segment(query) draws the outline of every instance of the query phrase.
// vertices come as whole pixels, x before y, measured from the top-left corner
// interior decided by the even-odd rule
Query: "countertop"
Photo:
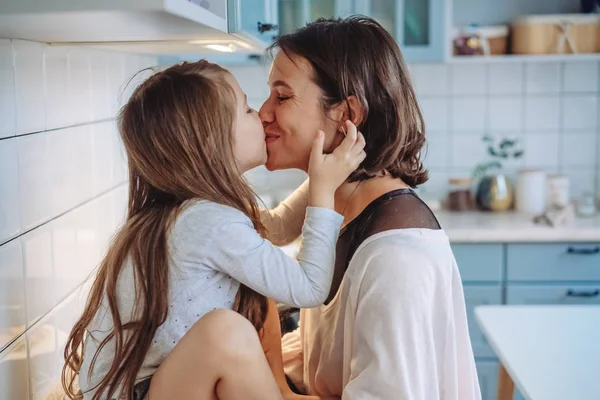
[[[517,387],[526,399],[532,400],[596,399],[600,391],[600,382],[597,363],[600,358],[600,342],[598,338],[598,326],[600,326],[600,306],[482,306],[475,309],[476,318],[487,340]]]
[[[434,211],[436,216],[452,243],[541,243],[564,242],[595,242],[600,243],[600,214],[590,218],[576,218],[569,226],[553,227],[535,224],[531,216],[512,212],[493,213],[489,212],[462,212]],[[299,248],[299,240],[289,245],[281,248],[293,258],[297,253]]]
[[[436,211],[435,213],[441,225],[446,232],[452,243],[485,243],[495,242],[514,243],[525,242],[529,243],[546,242],[600,242],[600,216],[585,218],[576,218],[569,226],[552,227],[544,225],[534,224],[532,216],[511,212],[460,212]]]

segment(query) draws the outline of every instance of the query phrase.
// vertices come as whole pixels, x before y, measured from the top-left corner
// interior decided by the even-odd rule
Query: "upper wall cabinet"
[[[444,45],[449,11],[449,0],[279,0],[280,33],[288,33],[320,17],[343,17],[353,14],[360,14],[369,16],[375,19],[395,37],[402,50],[405,59],[409,62],[435,62],[444,60],[448,50]]]
[[[445,45],[445,37],[449,12],[449,0],[355,0],[355,13],[371,16],[384,26],[396,39],[407,62],[439,62],[444,60],[448,51]]]
[[[345,17],[353,14],[352,0],[279,0],[279,11],[280,33],[285,34],[290,33],[303,26],[308,22],[316,21],[319,18]]]
[[[0,38],[17,38],[50,43],[91,44],[128,51],[159,53],[200,53],[210,50],[259,52],[272,38],[263,39],[262,36],[276,25],[273,9],[276,0],[65,0],[41,1],[37,0],[3,0],[0,4]],[[257,29],[259,22],[263,26]]]
[[[278,27],[278,4],[277,0],[228,0],[228,22],[229,32],[244,39],[258,41],[267,45],[271,43],[274,37],[279,32]]]

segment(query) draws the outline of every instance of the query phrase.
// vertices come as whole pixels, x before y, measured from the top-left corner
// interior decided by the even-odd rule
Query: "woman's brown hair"
[[[269,50],[280,49],[292,60],[298,57],[306,59],[312,65],[314,81],[324,92],[323,104],[326,111],[335,105],[347,100],[350,96],[355,96],[363,110],[363,120],[359,121],[358,128],[365,135],[367,157],[358,170],[351,175],[350,181],[363,180],[386,172],[414,188],[427,181],[428,175],[423,166],[420,155],[425,143],[425,124],[409,76],[408,70],[399,48],[394,39],[379,23],[368,17],[354,16],[344,19],[320,19],[292,33],[278,37]]]
[[[264,236],[265,230],[260,221],[255,196],[236,166],[234,154],[234,123],[236,116],[236,101],[234,91],[225,79],[227,70],[203,60],[192,63],[185,62],[155,73],[137,88],[119,114],[119,131],[127,153],[129,176],[129,202],[126,222],[117,234],[100,266],[82,315],[70,333],[65,350],[65,363],[62,373],[62,384],[71,400],[76,396],[74,384],[83,362],[83,348],[87,330],[102,304],[107,304],[113,323],[113,330],[101,343],[91,362],[90,375],[100,350],[111,340],[115,346],[114,358],[110,370],[95,389],[94,399],[112,398],[121,388],[127,399],[132,399],[135,380],[158,327],[164,323],[168,311],[169,265],[168,242],[169,228],[188,199],[203,199],[233,207],[245,213],[252,221],[258,232]],[[267,310],[267,298],[241,285],[233,308],[249,319],[258,331],[262,328]],[[126,261],[133,264],[136,293],[135,307],[132,320],[123,320],[118,308],[117,280]]]

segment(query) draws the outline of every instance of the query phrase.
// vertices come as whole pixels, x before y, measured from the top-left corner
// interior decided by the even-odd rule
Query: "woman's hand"
[[[321,130],[314,141],[310,157],[308,172],[309,178],[309,206],[313,206],[334,209],[334,194],[337,189],[360,164],[366,157],[366,153],[364,152],[365,140],[363,136],[349,119],[346,123],[346,136],[339,146],[330,154],[323,154],[324,134]]]

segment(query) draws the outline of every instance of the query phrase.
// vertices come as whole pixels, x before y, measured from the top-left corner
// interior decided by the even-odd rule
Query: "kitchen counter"
[[[551,227],[544,225],[534,224],[531,216],[521,214],[514,212],[493,213],[489,212],[459,212],[437,211],[435,213],[441,225],[446,232],[452,243],[488,243],[492,242],[513,243],[525,242],[530,243],[557,242],[600,242],[600,216],[588,218],[576,218],[569,226]]]
[[[451,212],[443,211],[435,211],[435,215],[446,232],[451,242],[456,243],[542,243],[565,242],[600,242],[600,215],[589,218],[576,218],[571,225],[558,227],[534,224],[530,216],[512,212],[493,213],[489,212]],[[299,240],[282,248],[288,255],[295,257],[299,248]]]

